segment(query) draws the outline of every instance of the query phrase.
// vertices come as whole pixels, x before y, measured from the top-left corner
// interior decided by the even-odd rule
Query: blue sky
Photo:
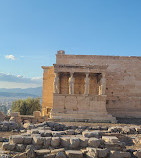
[[[30,79],[34,78],[41,80],[42,74],[41,66],[45,65],[49,66],[55,63],[55,55],[57,51],[61,49],[66,51],[66,54],[108,55],[133,56],[141,56],[141,0],[0,0],[0,74],[13,75],[17,77]],[[0,83],[0,89],[2,84]]]

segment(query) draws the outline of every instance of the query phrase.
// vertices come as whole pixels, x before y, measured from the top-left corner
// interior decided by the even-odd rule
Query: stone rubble
[[[27,128],[23,129],[27,132],[18,135],[14,135],[10,136],[8,142],[4,142],[4,138],[0,140],[3,142],[2,147],[2,151],[9,151],[8,158],[15,158],[133,158],[141,158],[141,148],[138,150],[130,150],[126,149],[126,144],[123,140],[124,136],[128,137],[129,133],[132,134],[140,134],[141,127],[121,127],[117,126],[113,127],[97,127],[65,126],[65,125],[53,122],[44,122],[39,124],[35,124]],[[141,143],[141,138],[136,142]]]
[[[0,131],[6,131],[19,130],[21,129],[21,125],[17,124],[16,122],[10,121],[4,121],[0,122]]]

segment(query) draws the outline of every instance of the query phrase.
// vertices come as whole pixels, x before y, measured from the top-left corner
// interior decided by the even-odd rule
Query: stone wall
[[[43,78],[43,87],[42,102],[42,106],[43,116],[47,114],[47,110],[48,112],[53,105],[53,91],[54,75],[54,67],[52,66],[53,67],[48,67],[48,69],[44,69]]]
[[[47,121],[48,118],[44,116],[42,116],[40,111],[35,111],[34,110],[33,115],[20,115],[20,113],[18,112],[12,112],[11,115],[10,121],[15,122],[20,124],[23,123],[28,123],[26,122],[35,123],[33,124],[37,123],[41,123],[45,121]]]
[[[57,119],[65,121],[79,121],[98,122],[115,122],[115,118],[111,117],[113,116],[108,114],[107,113],[105,105],[106,100],[106,96],[102,95],[103,96],[98,95],[93,96],[75,95],[77,94],[72,95],[62,94],[54,94],[53,105],[53,109],[51,113],[51,118],[53,119]]]
[[[106,100],[107,111],[113,115],[113,116],[120,117],[134,117],[138,118],[141,117],[141,57],[130,57],[110,56],[105,56],[85,55],[57,55],[56,60],[56,64],[73,65],[108,65],[108,67],[106,71],[106,79],[107,79],[106,84],[106,88],[107,102]]]

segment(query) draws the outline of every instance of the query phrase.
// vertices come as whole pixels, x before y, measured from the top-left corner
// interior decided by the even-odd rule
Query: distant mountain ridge
[[[30,94],[24,93],[14,93],[4,92],[0,92],[0,97],[38,97],[38,96]]]
[[[15,96],[19,96],[22,97],[20,96],[27,97],[25,96],[37,97],[41,97],[42,95],[42,87],[36,87],[38,88],[34,88],[20,89],[21,88],[10,89],[0,88],[0,96],[3,96],[8,97],[6,96],[10,97],[11,95],[11,97]]]

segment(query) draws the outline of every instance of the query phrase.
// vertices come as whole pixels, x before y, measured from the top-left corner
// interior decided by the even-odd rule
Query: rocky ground
[[[8,123],[0,125],[1,129],[11,129],[13,130],[10,132],[0,132],[1,151],[0,152],[1,157],[16,158],[141,158],[141,126],[139,125],[116,124],[96,123],[69,122],[63,122],[59,123],[55,122],[48,122],[50,121],[38,124],[32,124],[28,123],[24,124],[24,126],[19,128],[18,126],[14,125],[17,128],[13,129],[12,128],[13,124],[8,126]],[[8,128],[4,126],[7,124]]]

